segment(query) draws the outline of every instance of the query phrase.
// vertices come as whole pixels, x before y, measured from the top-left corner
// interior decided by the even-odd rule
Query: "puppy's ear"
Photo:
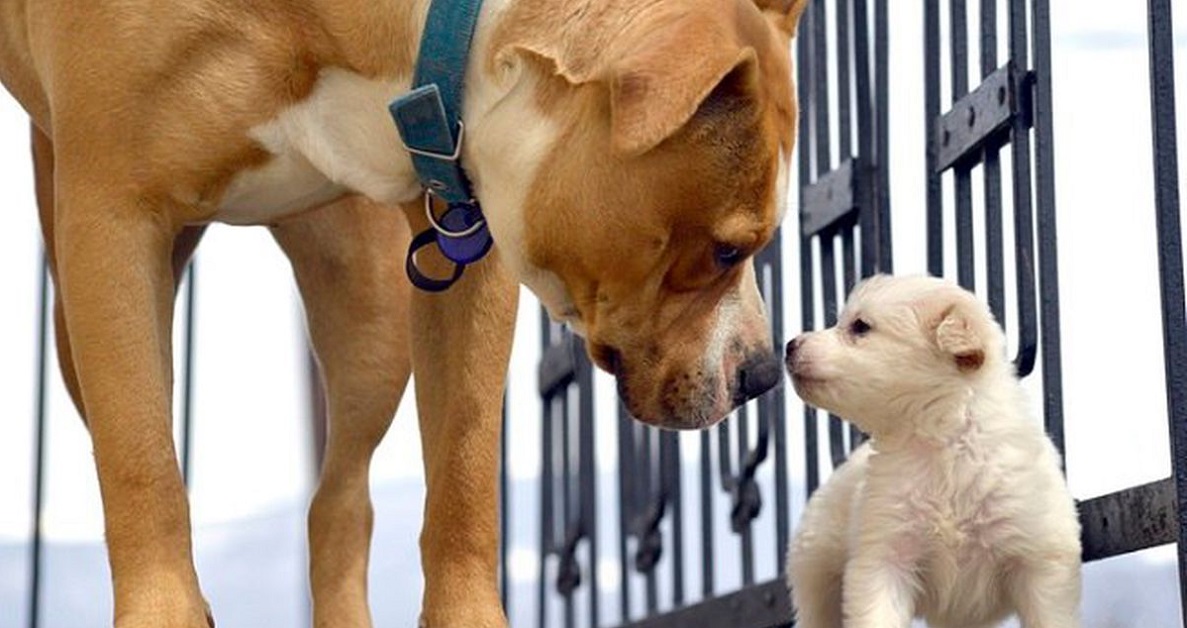
[[[754,0],[756,4],[779,30],[789,37],[794,37],[801,17],[810,0]]]
[[[977,328],[974,316],[968,310],[969,306],[962,304],[953,304],[944,311],[935,329],[935,342],[939,349],[952,357],[958,369],[964,372],[976,371],[984,364],[987,350],[984,336]]]

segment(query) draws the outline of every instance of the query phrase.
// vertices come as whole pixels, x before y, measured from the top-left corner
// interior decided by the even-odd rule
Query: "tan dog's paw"
[[[211,613],[207,611],[199,614],[166,614],[151,616],[129,615],[121,617],[115,622],[115,628],[215,628],[215,623]]]
[[[209,603],[199,596],[197,605],[180,601],[180,595],[177,602],[147,604],[133,611],[118,612],[114,624],[116,628],[215,628],[215,623]]]
[[[508,628],[508,623],[501,610],[497,608],[493,609],[473,607],[469,608],[455,607],[436,611],[426,611],[422,613],[418,623],[418,628]]]

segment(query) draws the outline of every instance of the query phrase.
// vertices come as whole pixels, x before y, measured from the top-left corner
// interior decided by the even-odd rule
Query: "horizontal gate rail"
[[[1163,480],[1126,489],[1078,503],[1078,508],[1082,529],[1084,561],[1099,560],[1142,550],[1177,541],[1175,483],[1172,477]]]
[[[737,591],[679,609],[666,614],[627,624],[622,628],[659,628],[722,627],[783,628],[793,626],[789,619],[793,614],[786,582],[780,579],[746,587]]]

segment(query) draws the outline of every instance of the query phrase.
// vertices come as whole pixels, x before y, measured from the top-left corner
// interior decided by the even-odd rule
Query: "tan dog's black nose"
[[[771,389],[781,380],[782,372],[778,358],[772,353],[765,352],[759,355],[749,357],[738,370],[737,379],[737,387],[735,393],[735,403],[739,405],[756,397]]]

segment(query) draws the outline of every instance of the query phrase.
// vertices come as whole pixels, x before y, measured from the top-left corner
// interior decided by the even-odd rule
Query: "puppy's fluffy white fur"
[[[907,628],[914,617],[925,618],[932,627],[992,627],[1015,611],[1026,628],[1067,628],[1079,626],[1080,566],[1079,526],[1073,501],[1060,471],[1058,454],[1037,421],[1028,416],[1024,394],[1005,354],[1005,337],[986,307],[967,291],[936,278],[878,276],[857,286],[835,328],[800,335],[788,346],[787,367],[799,396],[856,424],[871,437],[810,499],[789,552],[789,582],[800,628]]]

